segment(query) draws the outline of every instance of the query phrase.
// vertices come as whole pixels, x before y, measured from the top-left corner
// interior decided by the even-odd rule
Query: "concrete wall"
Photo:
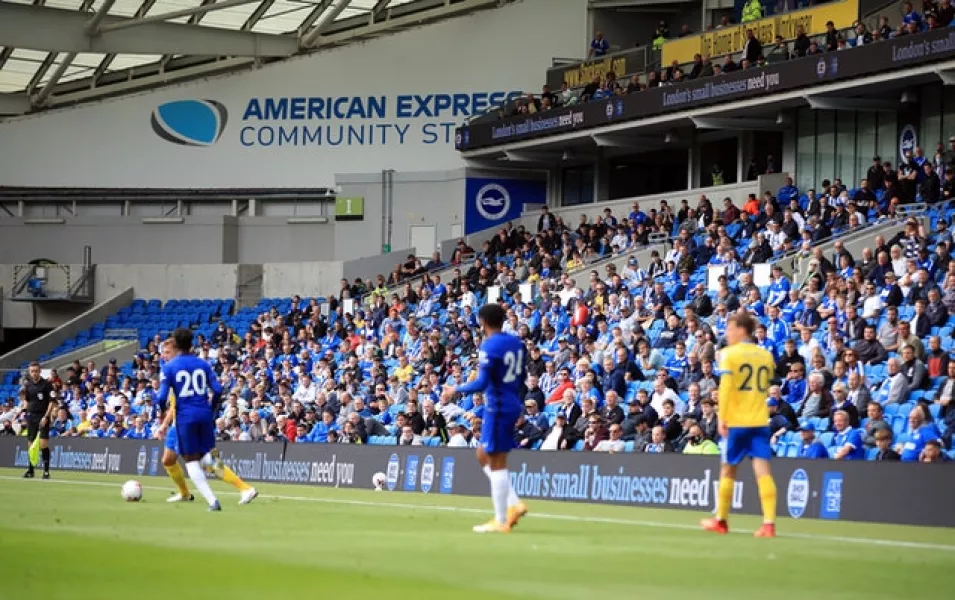
[[[337,258],[335,254],[335,242],[338,224],[289,224],[287,217],[239,217],[237,229],[237,255],[239,263],[254,263],[333,260]]]
[[[45,258],[63,264],[80,261],[85,245],[92,246],[93,262],[101,264],[201,264],[331,260],[335,258],[335,224],[289,224],[287,217],[239,217],[221,216],[187,216],[182,224],[143,224],[141,217],[69,217],[65,224],[26,224],[27,219],[14,218],[0,219],[0,255],[6,263],[25,263],[38,258]]]
[[[236,291],[238,266],[234,264],[176,265],[172,264],[156,265],[107,265],[97,265],[95,288],[95,298],[103,298],[113,294],[118,290],[132,287],[137,298],[157,298],[163,300],[181,298],[234,298]]]
[[[107,299],[59,327],[35,340],[7,354],[0,357],[0,368],[17,368],[23,363],[34,359],[38,356],[51,351],[63,342],[96,323],[104,320],[110,315],[131,304],[134,297],[133,288],[127,288],[111,295]]]
[[[377,275],[381,274],[387,277],[397,264],[404,262],[407,256],[416,252],[416,248],[405,248],[392,251],[387,254],[381,254],[351,261],[347,261],[342,264],[343,277],[352,280],[359,277],[363,279],[374,279]]]
[[[217,263],[225,260],[223,233],[224,217],[185,217],[185,224],[143,224],[140,217],[77,217],[68,219],[67,224],[31,225],[18,218],[0,219],[0,255],[5,263],[24,263],[37,258],[46,258],[62,264],[81,261],[84,246],[91,245],[93,252],[93,261],[97,263],[129,264],[182,263]]]
[[[461,225],[463,230],[466,171],[462,168],[449,171],[433,172],[397,172],[393,174],[393,199],[391,248],[411,248],[410,229],[412,225],[436,225],[436,243],[452,238],[452,225]],[[382,173],[341,174],[336,177],[336,182],[341,189],[341,196],[365,197],[364,221],[336,222],[335,256],[339,261],[379,255],[384,242],[382,238]]]
[[[343,273],[341,262],[299,262],[297,263],[270,263],[263,265],[263,282],[262,293],[264,297],[287,297],[297,294],[307,297],[319,297],[336,294],[340,287],[340,282]]]
[[[2,323],[4,328],[52,329],[80,315],[91,307],[83,304],[54,304],[23,302],[12,301],[9,297],[13,292],[16,279],[14,264],[0,264],[0,282],[5,292],[2,304]],[[51,285],[59,285],[63,284],[64,273],[60,271],[51,269],[49,273]],[[72,272],[79,273],[80,266],[76,266]]]

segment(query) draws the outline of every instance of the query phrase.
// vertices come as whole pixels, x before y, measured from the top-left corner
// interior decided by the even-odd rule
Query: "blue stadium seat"
[[[878,448],[871,448],[866,451],[866,460],[875,460],[876,456],[877,456],[879,451]]]

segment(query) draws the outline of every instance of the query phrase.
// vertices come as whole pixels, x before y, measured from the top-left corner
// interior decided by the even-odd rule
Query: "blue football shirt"
[[[467,395],[484,390],[487,410],[505,412],[520,412],[524,406],[520,396],[520,388],[525,378],[525,347],[518,337],[497,332],[483,342],[479,356],[479,368],[478,377],[473,381],[458,388],[459,393]]]
[[[844,460],[864,460],[865,456],[865,449],[863,439],[860,430],[849,427],[844,430],[836,434],[833,441],[833,445],[840,450],[848,444],[852,448],[849,453],[845,455]]]
[[[163,366],[159,396],[159,401],[164,410],[171,389],[174,395],[177,419],[180,417],[205,416],[213,411],[213,401],[218,399],[223,391],[215,373],[207,362],[194,355],[180,355]]]

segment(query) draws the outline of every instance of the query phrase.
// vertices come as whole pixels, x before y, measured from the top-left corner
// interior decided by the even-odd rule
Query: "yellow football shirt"
[[[769,413],[766,403],[773,374],[775,370],[775,361],[768,351],[752,343],[741,343],[723,349],[720,354],[719,363],[720,378],[719,397],[719,418],[729,427],[766,427],[769,422]]]

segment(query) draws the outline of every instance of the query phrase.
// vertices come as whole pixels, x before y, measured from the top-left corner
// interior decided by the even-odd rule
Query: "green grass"
[[[0,468],[0,597],[15,599],[242,599],[289,598],[288,594],[308,594],[307,598],[534,599],[670,598],[689,599],[900,599],[917,592],[923,598],[949,598],[955,585],[955,530],[786,519],[779,521],[780,537],[774,540],[755,539],[741,532],[758,526],[758,519],[737,516],[730,524],[741,533],[720,537],[695,531],[701,513],[533,501],[530,515],[511,536],[477,536],[469,527],[490,517],[487,499],[274,485],[260,485],[261,496],[250,506],[236,506],[237,496],[215,481],[225,506],[222,513],[208,513],[202,503],[168,505],[164,501],[172,486],[166,478],[141,478],[146,490],[143,503],[124,503],[119,496],[121,477],[54,472],[54,481],[19,480],[19,472]]]

